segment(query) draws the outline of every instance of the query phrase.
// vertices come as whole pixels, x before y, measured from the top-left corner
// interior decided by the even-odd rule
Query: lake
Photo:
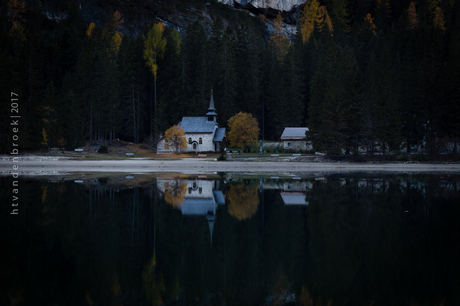
[[[303,177],[241,175],[218,173],[213,175],[113,175],[101,177],[96,174],[68,177],[21,177],[17,187],[12,187],[13,177],[0,177],[0,228],[1,232],[0,305],[160,305],[302,305],[460,305],[460,174],[313,174]],[[15,207],[17,215],[10,214]]]

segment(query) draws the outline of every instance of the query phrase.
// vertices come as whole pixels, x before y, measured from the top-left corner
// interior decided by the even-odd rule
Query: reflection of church
[[[220,181],[197,179],[196,180],[190,179],[159,178],[157,181],[157,187],[160,193],[164,195],[178,184],[182,186],[181,190],[183,193],[183,201],[178,205],[178,209],[181,210],[183,216],[205,216],[207,220],[209,227],[211,238],[212,240],[213,229],[216,217],[216,212],[218,205],[225,205],[225,197],[221,190],[219,190],[220,185]]]

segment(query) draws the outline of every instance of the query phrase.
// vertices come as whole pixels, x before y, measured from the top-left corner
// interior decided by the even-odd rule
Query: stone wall
[[[185,198],[202,199],[214,199],[213,194],[215,181],[207,180],[197,180],[177,179],[161,178],[157,178],[157,188],[161,193],[165,194],[167,188],[171,192],[176,189],[177,185],[185,186]]]
[[[185,136],[187,144],[187,148],[183,149],[182,152],[200,152],[213,151],[215,150],[213,141],[214,133],[198,133],[194,134],[190,133],[186,133]],[[170,149],[165,149],[165,139],[163,138],[158,142],[157,147],[157,153],[175,153],[175,148],[170,146]],[[193,143],[196,142],[196,150],[193,149]],[[192,140],[192,144],[189,144],[189,138],[193,139]],[[202,144],[199,144],[199,139],[202,138]]]
[[[312,148],[311,144],[305,140],[285,140],[283,145],[284,149],[299,150],[311,150]]]

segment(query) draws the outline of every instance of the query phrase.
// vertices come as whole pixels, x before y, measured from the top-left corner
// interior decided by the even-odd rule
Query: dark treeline
[[[86,142],[109,142],[116,138],[129,141],[153,143],[154,137],[179,121],[182,116],[200,116],[205,114],[212,88],[220,125],[226,126],[229,118],[240,111],[250,113],[260,122],[261,139],[278,140],[285,126],[308,126],[314,148],[332,154],[355,150],[360,145],[373,152],[376,145],[384,150],[409,150],[411,145],[425,144],[428,153],[435,155],[449,142],[457,144],[460,128],[460,2],[453,0],[383,1],[330,1],[308,1],[302,10],[297,33],[290,41],[283,35],[281,17],[271,21],[272,34],[268,34],[263,23],[268,21],[263,17],[253,17],[212,1],[208,6],[218,6],[213,11],[211,27],[207,28],[199,21],[189,24],[182,35],[167,26],[161,34],[166,41],[164,52],[158,52],[157,64],[156,105],[154,78],[144,59],[144,48],[150,27],[136,32],[125,30],[124,10],[106,9],[104,22],[91,23],[84,20],[75,0],[66,6],[67,17],[59,22],[48,19],[34,3],[14,1],[2,4],[0,22],[0,91],[2,95],[0,146],[5,153],[11,148],[11,133],[8,116],[10,92],[18,93],[21,116],[19,137],[22,149],[43,149],[51,147],[74,148]],[[232,16],[238,16],[238,22],[230,22]]]

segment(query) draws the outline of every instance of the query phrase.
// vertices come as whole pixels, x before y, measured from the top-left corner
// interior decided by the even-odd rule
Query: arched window
[[[191,136],[188,140],[188,143],[191,144],[192,143],[192,139]]]
[[[199,144],[202,144],[202,138],[199,138]]]

